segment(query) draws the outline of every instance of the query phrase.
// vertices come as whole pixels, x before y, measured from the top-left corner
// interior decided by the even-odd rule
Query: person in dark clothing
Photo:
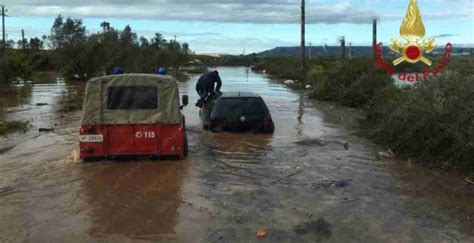
[[[197,104],[195,104],[199,107],[202,107],[205,103],[217,93],[218,94],[220,93],[220,89],[222,85],[222,82],[220,77],[218,71],[213,71],[205,74],[200,77],[196,85],[196,90],[200,97]]]

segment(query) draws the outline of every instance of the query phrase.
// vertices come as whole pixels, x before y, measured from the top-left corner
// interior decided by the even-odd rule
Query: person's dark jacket
[[[201,76],[198,81],[196,85],[196,90],[202,99],[203,98],[207,97],[208,95],[213,93],[214,91],[219,92],[222,85],[222,82],[220,77],[217,71],[212,71],[214,72],[209,72]]]

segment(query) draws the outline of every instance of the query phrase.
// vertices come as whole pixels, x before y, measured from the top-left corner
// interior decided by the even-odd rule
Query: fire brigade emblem
[[[410,0],[410,1],[405,18],[400,28],[400,34],[406,41],[401,41],[393,38],[390,47],[391,50],[401,56],[392,62],[395,66],[403,62],[406,62],[414,64],[420,61],[431,67],[432,61],[425,57],[424,58],[424,53],[431,53],[436,46],[434,38],[426,39],[428,40],[423,39],[425,35],[425,28],[419,8],[416,0]]]

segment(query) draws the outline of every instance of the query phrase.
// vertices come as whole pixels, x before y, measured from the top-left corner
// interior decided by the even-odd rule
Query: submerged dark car
[[[201,110],[201,117],[204,129],[216,132],[226,131],[237,132],[274,133],[274,124],[270,113],[262,97],[257,94],[250,92],[227,92],[212,101]]]

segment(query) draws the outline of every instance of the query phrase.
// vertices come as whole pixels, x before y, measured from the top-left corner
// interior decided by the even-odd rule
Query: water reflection
[[[12,87],[0,87],[1,91],[0,94],[0,118],[4,118],[6,113],[7,113],[9,108],[13,107],[22,106],[31,102],[32,91],[34,84],[25,83],[27,84],[16,85]]]
[[[82,93],[80,92],[83,88],[85,83],[78,83],[66,82],[60,78],[49,80],[23,83],[7,88],[1,87],[8,90],[5,94],[0,96],[0,119],[5,120],[17,120],[28,121],[33,129],[29,132],[35,134],[39,128],[54,128],[58,122],[57,111],[63,111],[63,108],[71,105],[80,106],[80,100],[72,100],[67,97],[78,97],[82,100]]]
[[[206,139],[207,147],[210,157],[214,158],[215,160],[236,166],[241,166],[247,164],[259,163],[266,156],[267,152],[271,150],[270,144],[272,139],[272,135],[266,134],[243,134],[221,133],[214,134],[210,134]]]
[[[83,192],[87,202],[91,209],[90,215],[92,223],[90,232],[95,238],[110,234],[129,237],[137,239],[170,239],[174,237],[178,214],[178,207],[182,204],[181,194],[183,179],[187,170],[186,162],[167,161],[152,163],[111,163],[85,166],[83,171],[86,178],[83,183]]]

